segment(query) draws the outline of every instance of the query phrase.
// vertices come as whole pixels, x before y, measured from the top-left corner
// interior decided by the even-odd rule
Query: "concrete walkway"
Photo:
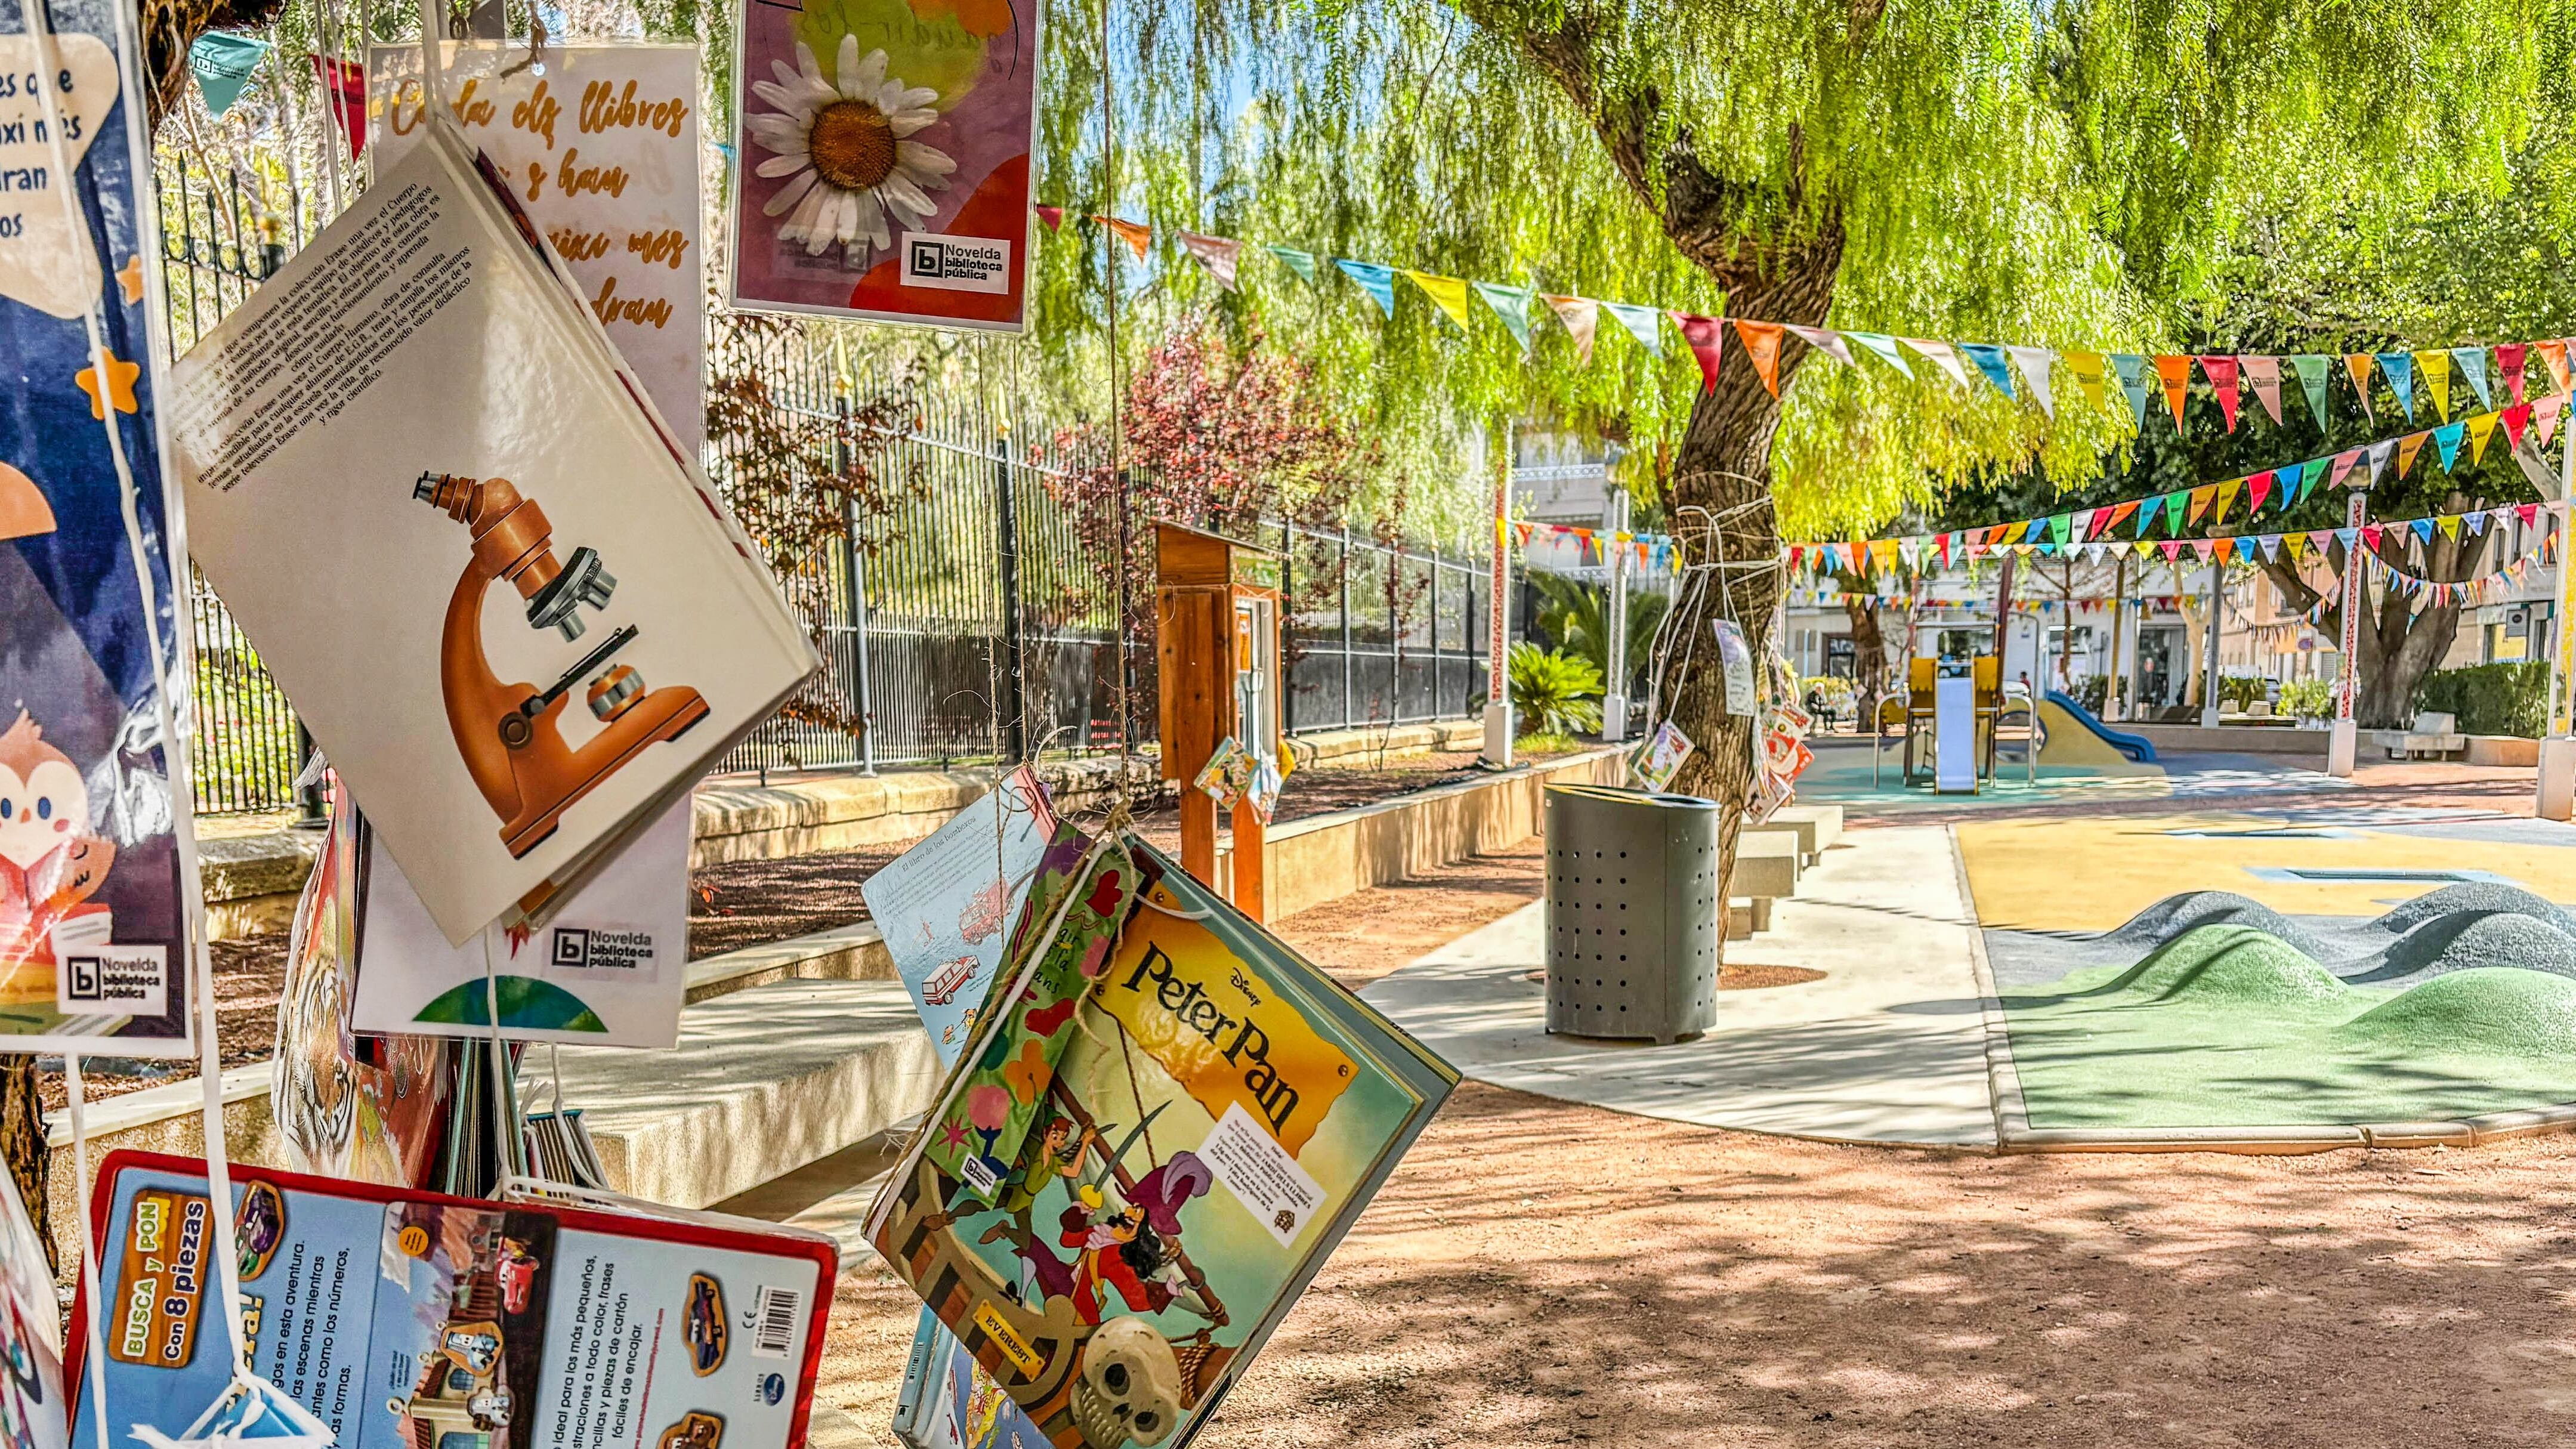
[[[1935,826],[1855,832],[1801,878],[1797,897],[1776,902],[1773,929],[1726,947],[1730,962],[1808,967],[1827,973],[1819,982],[1719,994],[1719,1026],[1698,1040],[1661,1047],[1548,1036],[1544,1029],[1544,905],[1535,903],[1372,984],[1362,995],[1473,1079],[1536,1094],[1681,1122],[1841,1141],[1992,1147],[1995,1141],[1981,1002],[1973,960],[1973,924],[1948,831]]]

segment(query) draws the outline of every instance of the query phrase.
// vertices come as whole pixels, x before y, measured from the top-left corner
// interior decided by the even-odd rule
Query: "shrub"
[[[1513,645],[1508,656],[1508,690],[1520,727],[1534,734],[1568,735],[1597,732],[1601,726],[1602,677],[1598,668],[1585,658],[1559,650],[1542,650],[1524,641]]]
[[[2419,681],[2414,696],[2414,709],[2453,714],[2462,733],[2539,737],[2545,725],[2548,664],[2541,662],[2506,662],[2429,672]]]
[[[2108,675],[2096,675],[2088,676],[2078,684],[2074,695],[2084,707],[2098,717],[2105,713],[2111,680]]]
[[[2300,718],[2324,718],[2333,715],[2333,683],[2323,679],[2300,679],[2284,683],[2281,691],[2280,712]]]
[[[2219,692],[2223,706],[2243,711],[2254,702],[2266,698],[2268,681],[2264,677],[2253,675],[2225,675],[2220,679]]]

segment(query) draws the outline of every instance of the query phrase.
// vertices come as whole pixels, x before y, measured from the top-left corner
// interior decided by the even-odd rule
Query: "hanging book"
[[[819,662],[764,566],[608,342],[556,256],[446,121],[434,119],[353,206],[180,362],[174,377],[173,445],[188,490],[197,558],[447,940],[458,946],[513,912],[542,912],[665,809],[799,684]]]
[[[51,31],[30,37],[19,6],[0,14],[0,351],[15,382],[0,410],[0,712],[0,1052],[73,1050],[141,1058],[191,1055],[187,921],[193,915],[189,788],[175,773],[162,680],[185,675],[185,582],[172,576],[181,512],[160,455],[159,241],[152,235],[151,152],[127,89],[135,58],[119,53],[116,14],[105,0],[56,0],[33,7]],[[49,117],[60,126],[70,177],[59,176]],[[126,515],[125,480],[132,482],[133,528]]]
[[[1456,1081],[1455,1072],[1141,841],[1106,841],[1074,871],[1041,879],[1028,908],[1033,922],[970,1047],[868,1217],[868,1235],[891,1265],[1057,1449],[1186,1444],[1266,1339]]]

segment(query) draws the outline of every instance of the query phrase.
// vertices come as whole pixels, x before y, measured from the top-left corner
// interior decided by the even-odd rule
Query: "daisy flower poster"
[[[730,302],[739,307],[1001,331],[1022,330],[1031,209],[1030,180],[1038,74],[1039,0],[744,0],[739,30],[736,225]]]

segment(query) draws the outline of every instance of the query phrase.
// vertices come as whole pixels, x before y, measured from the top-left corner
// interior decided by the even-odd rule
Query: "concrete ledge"
[[[319,846],[322,832],[289,828],[252,835],[200,839],[199,850],[210,940],[229,940],[289,928],[294,905]]]
[[[1357,728],[1291,737],[1286,744],[1296,768],[1339,765],[1354,768],[1373,768],[1380,759],[1397,759],[1429,753],[1480,750],[1483,743],[1481,721],[1458,720],[1375,728]]]
[[[688,969],[685,1002],[695,1004],[752,988],[789,980],[895,980],[898,973],[874,923],[862,922],[760,946],[746,948],[693,962]]]
[[[2360,1127],[2283,1126],[2137,1129],[2030,1129],[1998,1142],[1997,1153],[2007,1155],[2053,1152],[2173,1152],[2216,1151],[2254,1155],[2293,1155],[2372,1145]]]
[[[2514,736],[2471,735],[2467,737],[2466,762],[2472,765],[2510,767],[2537,767],[2539,760],[2539,740]]]
[[[2278,726],[2204,726],[2113,722],[2111,727],[2140,735],[2160,750],[2311,756],[2322,763],[2327,754],[2330,731]]]

